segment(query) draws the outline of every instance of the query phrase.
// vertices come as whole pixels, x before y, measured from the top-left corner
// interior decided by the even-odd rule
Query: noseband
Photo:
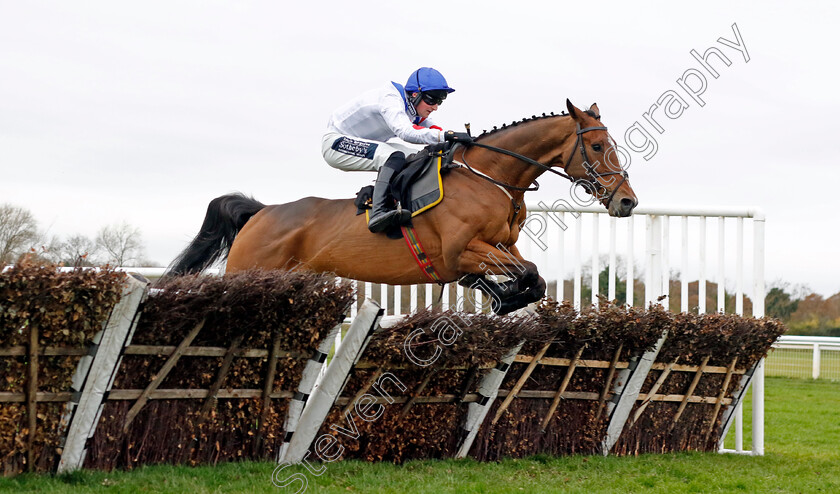
[[[617,191],[628,179],[628,174],[625,170],[617,171],[599,172],[590,164],[581,135],[587,132],[597,130],[608,130],[605,126],[586,127],[582,129],[576,122],[577,136],[574,148],[579,147],[584,167],[588,175],[594,178],[594,183],[590,182],[595,192],[599,184],[597,179],[603,177],[614,175],[622,175],[621,180],[607,199],[606,206],[608,208]],[[571,154],[568,161],[563,164],[563,172],[557,171],[553,167],[508,150],[472,141],[465,145],[478,147],[486,149],[516,158],[524,162],[563,177],[575,183],[577,181],[565,172],[576,154]],[[501,182],[475,170],[468,164],[464,155],[463,164],[466,168],[481,178],[491,182],[498,186],[513,190],[525,192],[539,190],[539,184],[534,180],[535,187],[521,187]]]

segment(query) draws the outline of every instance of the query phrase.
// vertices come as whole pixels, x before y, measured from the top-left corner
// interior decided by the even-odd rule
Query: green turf
[[[472,461],[418,461],[399,466],[351,461],[328,464],[322,476],[309,475],[302,466],[290,467],[282,472],[281,478],[287,478],[292,471],[305,475],[310,485],[306,492],[482,493],[539,492],[621,493],[642,492],[660,493],[751,492],[840,492],[840,382],[768,378],[766,382],[766,456],[756,457],[730,454],[696,453],[631,457],[539,457],[482,464]],[[161,466],[141,468],[130,472],[78,472],[69,476],[24,475],[11,479],[0,479],[0,492],[86,493],[91,492],[173,492],[252,492],[277,493],[294,492],[300,483],[284,489],[271,484],[271,478],[275,465],[268,463],[237,463],[197,468]],[[751,430],[747,427],[744,447],[749,448]],[[745,408],[745,422],[749,423],[750,409]]]

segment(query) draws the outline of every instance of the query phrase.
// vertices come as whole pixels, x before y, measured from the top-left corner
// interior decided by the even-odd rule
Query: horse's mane
[[[556,117],[567,117],[570,115],[564,111],[559,114],[552,112],[548,114],[544,113],[541,116],[533,115],[529,118],[527,117],[518,121],[514,121],[509,124],[504,124],[500,127],[494,126],[492,130],[483,130],[481,134],[474,139],[478,140],[498,132],[526,123]],[[583,110],[584,113],[594,118],[600,118],[593,110]]]

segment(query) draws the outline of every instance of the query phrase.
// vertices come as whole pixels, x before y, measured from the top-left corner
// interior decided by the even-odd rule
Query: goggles
[[[447,95],[446,91],[431,91],[427,92],[421,92],[421,100],[430,106],[439,105],[446,99]]]

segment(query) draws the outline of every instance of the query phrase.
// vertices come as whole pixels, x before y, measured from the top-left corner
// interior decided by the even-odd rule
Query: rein
[[[546,171],[551,171],[571,180],[571,177],[561,172],[558,172],[550,167],[530,158],[508,150],[475,142],[471,142],[467,146],[474,146],[487,149],[499,153],[514,157],[526,163],[539,167]],[[466,159],[466,154],[463,155],[463,164],[468,170],[482,178],[496,185],[507,189],[525,192],[531,191],[535,191],[539,189],[539,182],[534,181],[535,186],[531,187],[521,187],[509,184],[496,180],[489,176],[473,169],[468,163]]]
[[[606,126],[594,126],[581,129],[577,123],[577,136],[574,148],[580,147],[584,167],[589,175],[596,179],[595,186],[597,186],[597,178],[620,174],[622,179],[612,192],[607,201],[606,207],[608,207],[619,188],[628,179],[627,171],[611,171],[604,173],[599,172],[590,164],[581,135],[587,132],[597,130],[607,130]],[[573,182],[576,181],[565,172],[574,157],[574,153],[571,154],[567,162],[563,164],[563,172],[557,171],[552,167],[512,151],[476,142],[471,142],[463,145],[468,146],[475,146],[513,157],[524,162],[563,177]],[[474,169],[467,162],[465,153],[462,164],[470,171],[481,178],[490,182],[502,188],[524,192],[539,190],[539,183],[534,179],[534,187],[522,187],[509,184],[496,180],[489,176]]]

